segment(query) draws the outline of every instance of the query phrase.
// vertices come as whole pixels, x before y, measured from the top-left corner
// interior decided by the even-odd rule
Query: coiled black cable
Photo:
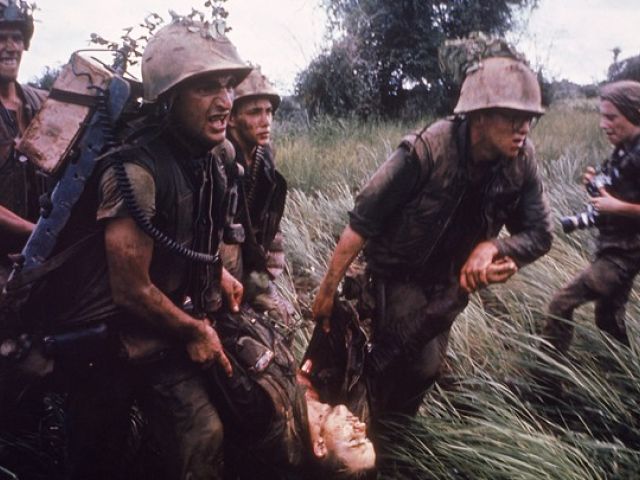
[[[257,146],[250,174],[246,177],[248,185],[247,202],[249,210],[253,209],[258,182],[258,176],[265,162],[264,155],[263,146]]]

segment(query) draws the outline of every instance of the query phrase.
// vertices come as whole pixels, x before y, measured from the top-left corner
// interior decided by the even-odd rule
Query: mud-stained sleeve
[[[520,201],[514,213],[507,219],[506,226],[511,236],[495,240],[498,249],[501,256],[509,256],[521,267],[532,262],[548,252],[552,243],[552,227],[550,209],[546,196],[535,158],[529,158],[526,167],[526,176]]]
[[[356,232],[366,238],[374,237],[382,233],[389,218],[393,215],[397,215],[401,209],[412,196],[420,180],[423,177],[418,159],[405,147],[401,146],[381,165],[356,198],[354,209],[349,212],[350,226]]]
[[[122,196],[118,188],[113,167],[111,167],[106,170],[101,178],[99,188],[99,205],[97,213],[97,219],[102,220],[112,218],[122,218],[131,216],[125,204]],[[147,218],[152,218],[155,214],[155,183],[153,177],[148,170],[143,167],[133,163],[125,163],[125,169],[130,182],[138,205]]]

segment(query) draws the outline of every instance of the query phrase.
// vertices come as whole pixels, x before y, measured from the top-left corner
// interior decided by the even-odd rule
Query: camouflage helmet
[[[204,23],[183,18],[172,22],[158,31],[149,41],[143,53],[141,68],[144,92],[143,98],[147,102],[154,102],[162,95],[184,81],[208,73],[230,74],[235,77],[236,83],[242,81],[252,69],[239,56],[234,46],[215,24]]]
[[[32,9],[26,1],[22,0],[0,0],[0,27],[10,27],[14,26],[18,28],[22,31],[24,43],[24,49],[28,50],[34,31],[34,22],[32,14]]]
[[[483,59],[475,68],[468,72],[462,85],[459,99],[454,111],[456,115],[484,109],[501,108],[516,110],[538,115],[545,113],[541,103],[541,90],[535,73],[523,62],[509,57],[489,57]]]
[[[248,77],[239,84],[235,89],[234,105],[237,105],[238,101],[243,99],[266,98],[271,102],[274,112],[276,111],[281,101],[281,97],[273,86],[261,72],[260,68],[256,67],[251,72]]]

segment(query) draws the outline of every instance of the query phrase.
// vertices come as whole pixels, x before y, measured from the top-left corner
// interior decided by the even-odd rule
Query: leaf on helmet
[[[481,32],[472,32],[467,38],[455,39],[446,40],[443,45],[439,48],[439,62],[441,70],[452,77],[457,84],[461,84],[468,73],[477,69],[482,59],[492,57],[509,57],[526,63],[525,57],[503,38],[489,36]]]

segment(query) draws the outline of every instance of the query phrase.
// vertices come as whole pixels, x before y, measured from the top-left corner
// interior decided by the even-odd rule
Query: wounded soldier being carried
[[[373,446],[367,436],[365,424],[344,405],[331,406],[322,402],[307,376],[297,372],[295,359],[283,341],[283,337],[272,327],[266,314],[259,314],[247,307],[238,314],[220,315],[215,323],[226,353],[233,366],[233,374],[229,378],[218,364],[209,370],[212,397],[216,399],[225,428],[225,469],[228,477],[272,479],[289,478],[332,478],[358,476],[375,468],[375,454]]]

